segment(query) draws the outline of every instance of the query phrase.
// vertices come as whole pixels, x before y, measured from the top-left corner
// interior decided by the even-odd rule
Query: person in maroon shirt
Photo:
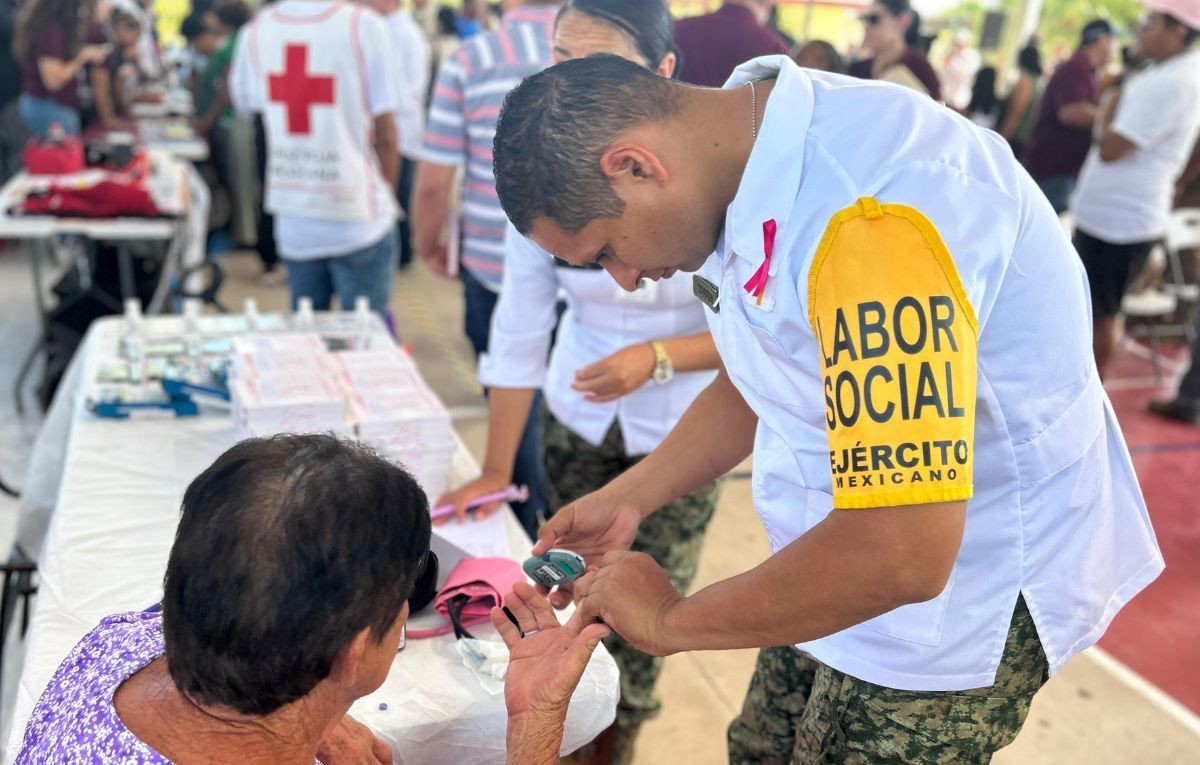
[[[936,100],[941,101],[940,82],[933,68],[919,48],[920,36],[920,16],[905,0],[876,0],[861,18],[865,26],[863,47],[871,53],[871,57],[853,62],[849,68],[849,75],[863,79],[876,79],[895,83],[923,92]]]
[[[80,103],[75,76],[88,65],[101,63],[108,55],[108,45],[85,44],[85,35],[92,8],[91,0],[30,0],[21,13],[13,45],[13,52],[20,65],[22,74],[22,91],[19,104],[21,115],[30,131],[43,137],[53,124],[60,124],[66,133],[78,134],[80,129]]]
[[[1091,144],[1091,132],[1099,98],[1096,70],[1109,62],[1113,51],[1112,28],[1106,20],[1095,20],[1086,25],[1081,34],[1081,43],[1076,53],[1057,68],[1045,88],[1034,129],[1021,161],[1047,197],[1058,214],[1065,211]]]
[[[721,8],[711,14],[679,20],[675,26],[675,42],[680,54],[679,79],[685,83],[709,87],[721,87],[739,65],[758,56],[788,53],[788,46],[778,35],[764,26],[774,0],[728,0]]]

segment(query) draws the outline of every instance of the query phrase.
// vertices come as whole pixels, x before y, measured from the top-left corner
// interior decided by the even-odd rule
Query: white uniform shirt
[[[366,188],[351,183],[348,192],[363,197],[352,219],[334,217],[318,203],[308,214],[279,210],[275,223],[278,248],[286,259],[305,260],[349,254],[379,242],[395,225],[397,212],[395,193],[383,177],[373,147],[373,118],[396,111],[398,87],[393,43],[384,19],[369,8],[336,0],[285,0],[264,9],[243,31],[239,38],[229,76],[231,102],[238,111],[264,113],[269,153],[274,129],[286,129],[290,105],[269,97],[271,77],[306,77],[318,83],[335,77],[334,104],[325,104],[324,94],[312,89],[313,102],[294,112],[307,120],[306,127],[316,133],[314,144],[319,147],[337,143],[346,156],[360,156],[364,164],[339,162],[337,172],[361,172]],[[276,72],[265,56],[280,57],[279,51],[299,45],[304,48],[305,57]],[[312,169],[324,173],[316,159]],[[272,184],[269,178],[267,194],[271,200]],[[348,144],[346,136],[357,136]]]
[[[562,424],[595,446],[601,444],[615,417],[619,424],[628,456],[647,454],[659,445],[697,395],[713,380],[715,372],[678,372],[670,382],[661,386],[651,381],[618,400],[602,403],[589,402],[571,387],[576,371],[630,345],[706,332],[703,306],[693,295],[690,274],[680,274],[629,293],[617,286],[605,271],[564,266],[520,234],[509,224],[505,241],[505,270],[499,299],[493,318],[488,352],[480,359],[480,382],[487,387],[542,388],[549,409]],[[567,309],[562,317],[553,351],[549,353],[559,291],[566,295]]]
[[[1110,129],[1134,144],[1135,148],[1125,156],[1113,162],[1100,161],[1098,146],[1094,145],[1082,169],[1073,204],[1076,224],[1082,231],[1115,245],[1157,240],[1165,234],[1173,204],[1174,184],[1186,165],[1200,130],[1200,51],[1189,51],[1155,65],[1130,80],[1124,88]]]
[[[400,136],[400,153],[410,159],[419,159],[424,133],[424,110],[431,74],[431,56],[430,47],[423,33],[408,11],[401,9],[387,15],[386,20],[395,45],[396,59],[399,67],[396,121]]]
[[[713,335],[732,380],[759,418],[754,455],[753,498],[774,552],[781,550],[838,508],[880,507],[969,499],[962,547],[945,591],[930,601],[903,607],[800,648],[842,672],[890,688],[927,691],[961,690],[993,684],[1018,595],[1024,594],[1053,672],[1099,638],[1120,607],[1158,575],[1163,565],[1129,456],[1092,360],[1086,282],[1081,264],[1047,202],[997,134],[977,128],[950,110],[901,88],[800,69],[784,57],[768,57],[740,66],[726,87],[780,73],[736,197],[728,209],[722,242],[698,274],[720,289],[719,313],[708,313]],[[774,250],[761,303],[744,289],[764,260],[765,221],[775,221]]]

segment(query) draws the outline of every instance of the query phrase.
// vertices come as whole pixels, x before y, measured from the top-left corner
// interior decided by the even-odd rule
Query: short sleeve
[[[1185,104],[1170,91],[1168,83],[1151,71],[1133,79],[1125,87],[1110,129],[1128,140],[1139,148],[1146,149],[1156,143],[1185,120],[1185,115],[1175,111]]]
[[[384,20],[377,13],[364,11],[359,21],[362,40],[361,48],[367,82],[367,101],[372,116],[395,113],[396,109],[399,89],[399,64],[396,57],[395,44]]]
[[[467,149],[467,137],[464,110],[465,76],[465,65],[467,58],[467,49],[464,45],[448,58],[439,70],[427,121],[422,159],[436,164],[447,165],[458,165],[464,162]]]
[[[52,58],[67,60],[64,31],[61,25],[52,23],[46,26],[34,46],[35,54],[34,58]]]
[[[1061,73],[1052,83],[1053,87],[1048,89],[1047,95],[1055,112],[1067,105],[1075,103],[1097,103],[1097,95],[1094,81],[1077,67],[1068,62],[1063,65],[1064,69]]]
[[[481,383],[486,387],[541,388],[544,384],[552,334],[556,323],[559,283],[553,258],[517,231],[510,222],[506,229],[504,248],[505,269],[498,302],[493,315],[488,351],[480,358],[479,375]]]
[[[915,208],[863,199],[832,218],[812,263],[808,281],[810,322],[820,347],[834,508],[872,508],[970,499],[972,493],[978,332],[975,313],[962,286],[953,260],[933,222]]]

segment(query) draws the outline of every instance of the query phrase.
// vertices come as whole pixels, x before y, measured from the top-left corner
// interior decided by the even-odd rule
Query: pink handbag
[[[434,608],[448,620],[449,624],[433,629],[406,632],[408,640],[439,636],[453,632],[457,638],[472,637],[465,626],[485,622],[489,619],[492,608],[503,606],[503,596],[510,591],[515,583],[525,581],[524,572],[516,561],[506,558],[470,558],[462,560],[455,566],[434,601]]]

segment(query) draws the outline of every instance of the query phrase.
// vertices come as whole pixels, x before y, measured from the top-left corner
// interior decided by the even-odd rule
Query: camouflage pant
[[[614,422],[600,447],[593,446],[561,424],[547,411],[544,422],[545,464],[552,512],[585,494],[600,488],[638,462],[640,458],[627,456],[618,424]],[[665,571],[674,587],[686,593],[695,575],[704,535],[715,508],[719,493],[719,482],[713,482],[655,512],[642,523],[631,549],[651,555]],[[622,741],[631,740],[641,723],[657,715],[662,705],[654,690],[663,660],[638,651],[620,637],[613,635],[604,642],[620,669],[621,694],[616,721]]]
[[[1048,678],[1047,661],[1023,597],[1016,606],[994,686],[957,692],[917,692],[894,690],[862,681],[837,671],[790,646],[762,649],[740,716],[728,729],[730,763],[741,765],[789,765],[907,763],[926,765],[965,765],[990,762],[993,753],[1013,740],[1023,725],[1033,696]]]

